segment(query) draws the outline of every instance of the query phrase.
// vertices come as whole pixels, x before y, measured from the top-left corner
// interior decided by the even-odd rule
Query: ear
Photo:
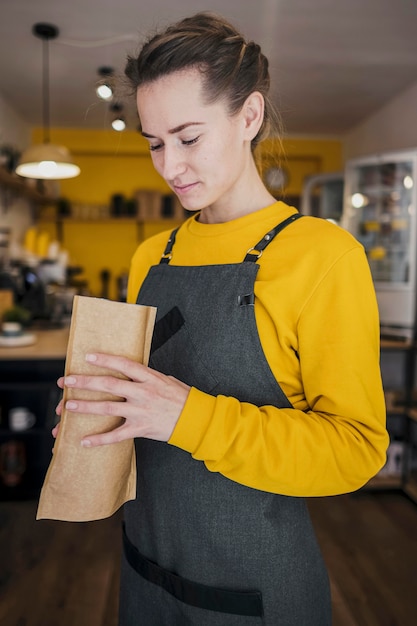
[[[262,124],[264,117],[264,109],[265,107],[264,98],[260,92],[256,91],[250,94],[246,100],[241,110],[244,127],[245,139],[252,141],[256,136]]]

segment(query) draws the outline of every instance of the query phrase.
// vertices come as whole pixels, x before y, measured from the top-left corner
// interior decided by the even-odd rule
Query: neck
[[[245,183],[238,188],[234,188],[230,193],[214,204],[202,209],[198,220],[203,223],[222,223],[233,220],[248,214],[262,209],[276,202],[276,198],[270,194],[262,181],[258,171],[254,164],[254,170],[250,176],[245,177]]]

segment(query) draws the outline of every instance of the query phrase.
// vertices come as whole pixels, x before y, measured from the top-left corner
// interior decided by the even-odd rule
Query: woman
[[[339,494],[358,489],[384,465],[387,437],[379,364],[379,324],[372,282],[363,249],[349,233],[321,219],[300,216],[295,209],[273,198],[259,177],[252,150],[266,135],[274,117],[268,97],[268,62],[254,42],[248,42],[223,18],[205,13],[181,21],[148,39],[137,58],[130,58],[125,71],[136,92],[142,135],[148,140],[154,166],[192,216],[174,234],[162,233],[142,243],[133,258],[129,283],[129,301],[159,308],[149,368],[119,357],[99,354],[86,356],[89,361],[124,374],[127,378],[75,376],[71,387],[110,391],[126,400],[122,405],[80,401],[70,410],[93,414],[122,413],[126,423],[116,430],[87,438],[81,444],[92,447],[135,437],[138,468],[137,499],[125,506],[124,552],[120,602],[120,624],[220,626],[255,624],[295,626],[325,626],[331,623],[328,580],[303,497]]]

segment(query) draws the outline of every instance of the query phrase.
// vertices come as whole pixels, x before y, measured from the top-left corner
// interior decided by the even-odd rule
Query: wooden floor
[[[333,604],[333,626],[417,626],[417,505],[400,494],[358,492],[353,495],[314,500],[310,500],[310,509],[330,576]]]
[[[0,502],[0,626],[116,626],[120,543],[120,515],[99,522],[78,524],[48,521],[35,521],[36,502]],[[353,495],[310,500],[310,508],[330,575],[333,600],[334,626],[415,626],[417,622],[417,506],[400,494],[363,492]]]

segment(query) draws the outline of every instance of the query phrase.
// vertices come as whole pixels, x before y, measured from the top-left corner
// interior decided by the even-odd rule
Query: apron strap
[[[274,228],[264,235],[264,237],[254,246],[248,250],[244,259],[244,262],[256,262],[262,255],[264,249],[268,246],[278,233],[279,233],[287,226],[303,216],[299,213],[295,213],[284,220]],[[168,264],[172,257],[172,251],[175,241],[177,233],[180,227],[178,227],[172,231],[169,238],[165,249],[160,260],[160,264]]]
[[[247,252],[243,262],[255,262],[261,257],[264,250],[271,242],[275,237],[279,233],[286,227],[292,223],[303,216],[299,213],[295,213],[289,217],[284,220],[279,224],[267,233],[264,236],[256,245],[250,248]]]
[[[160,264],[168,264],[172,257],[172,249],[175,242],[176,235],[179,229],[179,227],[178,227],[172,231],[169,238],[165,249],[164,252],[161,257]]]

